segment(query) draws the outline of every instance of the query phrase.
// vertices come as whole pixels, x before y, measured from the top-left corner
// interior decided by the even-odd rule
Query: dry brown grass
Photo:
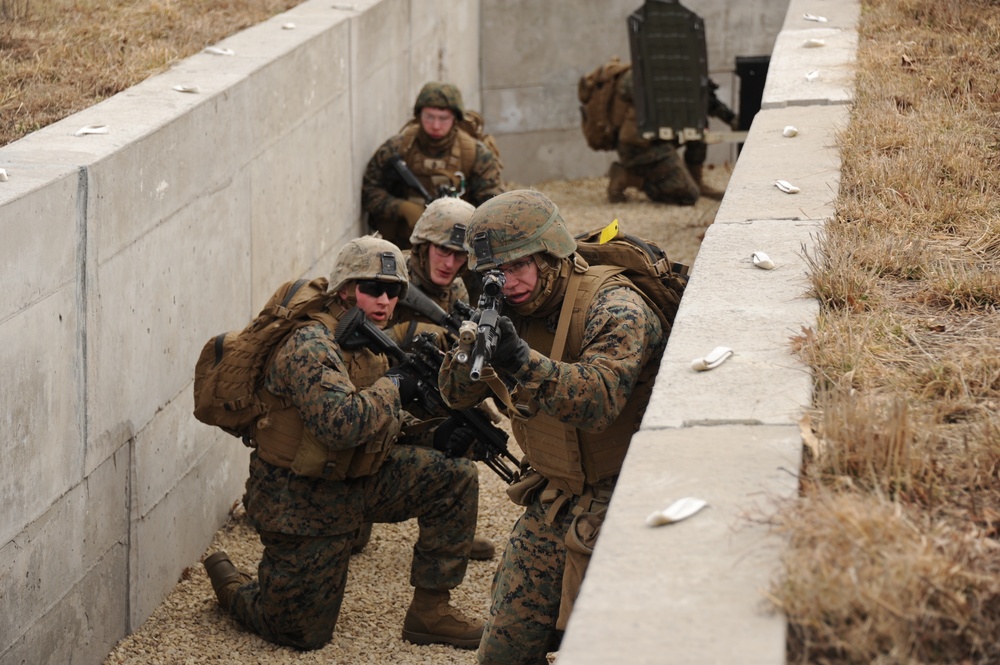
[[[851,121],[839,139],[843,168],[837,215],[809,259],[813,289],[823,308],[817,325],[792,341],[816,374],[816,407],[804,425],[809,446],[800,501],[778,520],[791,541],[782,576],[771,592],[790,619],[789,661],[800,663],[997,663],[1000,656],[1000,545],[997,541],[1000,512],[1000,224],[1000,3],[993,0],[863,0],[856,94]]]
[[[302,0],[0,0],[0,147],[31,132],[88,107],[166,69],[172,63],[193,54],[227,36],[300,4]]]

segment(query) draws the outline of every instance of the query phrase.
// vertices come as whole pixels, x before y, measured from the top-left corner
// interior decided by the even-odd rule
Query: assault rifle
[[[367,320],[364,311],[355,307],[341,319],[334,333],[335,339],[345,350],[365,347],[388,356],[399,365],[406,365],[418,376],[418,392],[423,406],[436,415],[452,417],[475,432],[476,439],[472,447],[473,459],[483,462],[509,485],[514,481],[519,461],[507,448],[507,434],[491,422],[487,415],[477,409],[471,408],[456,410],[447,406],[440,394],[437,384],[443,353],[434,342],[432,333],[422,333],[414,339],[415,353],[407,354],[379,328]],[[507,462],[513,463],[513,469]]]
[[[459,198],[464,195],[466,188],[466,181],[464,173],[456,170],[455,175],[459,183],[458,187],[441,184],[438,188],[437,196],[431,195],[408,166],[401,156],[395,155],[390,158],[388,162],[405,184],[419,192],[427,205],[438,198],[451,197]]]
[[[426,205],[438,198],[432,196],[409,168],[400,155],[395,155],[390,158],[388,163],[390,164],[405,184],[419,192],[425,200]]]
[[[482,294],[479,299],[478,308],[479,317],[478,322],[465,321],[460,328],[459,337],[459,350],[455,358],[461,362],[471,362],[470,377],[476,381],[480,380],[484,363],[489,362],[494,354],[500,335],[498,325],[503,299],[503,288],[505,284],[505,274],[500,270],[489,270],[484,273]]]
[[[473,307],[458,299],[454,304],[451,313],[445,310],[410,281],[406,294],[399,303],[424,316],[434,324],[446,329],[452,341],[458,340],[460,333],[460,328],[462,321],[469,319],[474,312]]]

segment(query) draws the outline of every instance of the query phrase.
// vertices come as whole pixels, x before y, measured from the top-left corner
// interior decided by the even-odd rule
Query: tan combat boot
[[[476,535],[473,541],[470,553],[469,558],[473,560],[491,560],[495,555],[495,546],[488,538]]]
[[[701,195],[712,200],[721,201],[724,195],[724,191],[719,191],[704,184],[703,179],[703,164],[695,164],[697,165],[688,164],[688,169],[692,177],[698,186]]]
[[[464,649],[477,649],[482,637],[484,623],[480,620],[468,618],[450,604],[450,592],[446,590],[435,590],[416,588],[413,599],[405,615],[402,636],[405,641],[418,645],[445,644]]]
[[[230,611],[236,591],[242,586],[252,580],[251,576],[236,569],[229,558],[227,553],[223,551],[218,551],[206,558],[203,563],[221,607],[227,611]]]

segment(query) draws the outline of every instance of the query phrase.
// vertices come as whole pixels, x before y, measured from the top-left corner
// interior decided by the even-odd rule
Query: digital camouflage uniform
[[[677,141],[651,140],[642,138],[639,132],[633,98],[632,70],[628,69],[618,80],[618,95],[627,103],[624,121],[618,135],[617,152],[620,160],[612,165],[610,173],[613,180],[617,175],[624,187],[631,186],[641,189],[653,201],[682,205],[692,205],[705,193],[702,180],[703,166],[707,156],[707,145],[702,141],[688,141],[683,144],[683,160],[680,153],[682,148]],[[716,117],[731,125],[736,116],[715,94],[716,84],[710,81],[711,89],[707,113],[708,117]],[[609,188],[609,197],[615,199]]]
[[[420,535],[413,551],[409,582],[419,589],[444,590],[456,587],[464,577],[477,517],[479,472],[469,460],[450,458],[433,449],[395,442],[401,421],[400,389],[389,375],[387,358],[365,349],[347,351],[339,346],[332,331],[349,304],[333,298],[325,318],[297,329],[278,351],[265,372],[266,396],[277,404],[268,415],[273,429],[300,433],[289,451],[259,435],[258,448],[252,453],[244,500],[249,521],[259,533],[264,549],[256,580],[239,586],[227,608],[243,626],[272,642],[302,649],[320,648],[331,639],[343,597],[354,533],[364,522],[398,522],[417,517]],[[307,442],[319,451],[319,464],[301,462]],[[332,294],[346,283],[334,272]],[[392,248],[401,266],[403,256],[385,240],[375,242]]]
[[[527,362],[512,372],[497,371],[516,383],[515,402],[534,416],[512,415],[512,428],[531,468],[509,493],[525,510],[515,524],[493,581],[491,608],[478,654],[479,663],[493,665],[545,665],[547,652],[556,650],[575,595],[564,598],[564,579],[580,582],[631,435],[637,430],[665,344],[660,319],[628,280],[613,278],[602,283],[585,311],[575,314],[570,325],[581,323],[583,332],[578,351],[569,344],[563,361],[551,360],[552,341],[567,288],[568,274],[593,272],[573,250],[576,246],[552,203],[536,192],[508,192],[479,208],[467,231],[475,249],[475,235],[487,227],[495,264],[507,264],[532,253],[549,267],[540,270],[541,293],[533,300],[509,309],[518,334],[531,346]],[[599,479],[579,483],[559,471],[559,463],[533,438],[532,421],[546,416],[578,438],[578,443],[567,440],[562,448],[568,459],[579,453],[584,459],[603,446],[619,456],[604,463]],[[439,378],[442,396],[455,408],[474,403],[490,393],[487,383],[471,381],[468,365],[457,362],[453,353],[448,353]],[[539,235],[539,223],[522,223],[523,218],[540,219],[532,207],[539,208],[548,228]],[[618,442],[602,442],[604,436],[615,437]]]
[[[416,217],[408,221],[404,216],[404,200],[424,208],[426,201],[420,192],[406,185],[391,164],[393,157],[402,157],[406,164],[433,198],[439,198],[442,186],[448,191],[465,189],[460,198],[476,206],[503,191],[500,161],[486,145],[458,126],[465,112],[460,93],[456,87],[448,83],[430,82],[423,87],[414,106],[414,119],[402,131],[382,144],[370,160],[363,175],[362,192],[362,208],[367,213],[369,225],[387,239],[404,249],[410,248],[409,239]],[[420,110],[425,107],[451,109],[457,117],[450,134],[434,140],[424,132],[419,121]]]

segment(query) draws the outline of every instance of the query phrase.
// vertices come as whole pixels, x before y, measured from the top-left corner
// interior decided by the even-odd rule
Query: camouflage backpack
[[[591,265],[610,265],[624,268],[622,275],[628,278],[655,306],[661,320],[665,324],[664,333],[668,334],[674,322],[687,281],[688,266],[670,262],[665,252],[654,242],[620,232],[617,219],[606,227],[575,236],[577,243],[576,251]]]
[[[245,445],[251,446],[256,422],[268,409],[258,394],[262,386],[264,370],[274,353],[293,331],[311,321],[310,316],[323,311],[329,299],[327,278],[321,277],[310,280],[301,280],[285,283],[273,294],[259,314],[241,331],[231,331],[217,335],[206,342],[195,365],[194,394],[194,416],[203,423],[219,427],[228,433],[242,439]]]
[[[588,145],[591,149],[601,151],[613,150],[617,147],[618,132],[624,121],[627,104],[617,93],[619,78],[632,67],[630,63],[622,63],[616,56],[608,62],[580,78],[578,85],[578,98],[581,103],[581,128]]]

